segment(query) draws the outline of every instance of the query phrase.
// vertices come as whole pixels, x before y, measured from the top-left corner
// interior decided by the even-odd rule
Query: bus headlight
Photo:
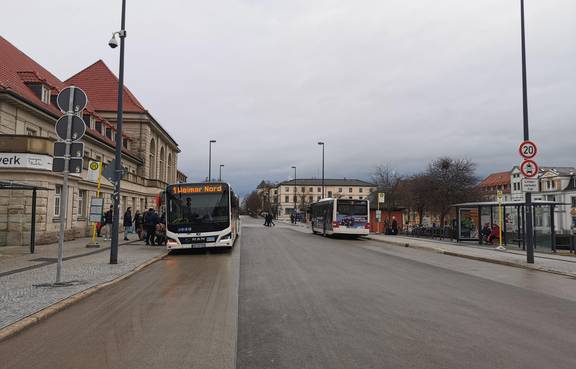
[[[231,233],[229,233],[227,234],[223,236],[222,236],[220,240],[227,240],[231,239]]]
[[[179,245],[178,244],[176,240],[168,238],[167,241],[167,247],[171,247]]]

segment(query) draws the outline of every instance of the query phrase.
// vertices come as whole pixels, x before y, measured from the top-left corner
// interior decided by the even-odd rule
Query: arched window
[[[166,181],[165,174],[165,152],[164,147],[161,147],[160,151],[159,168],[159,179],[163,181]]]
[[[168,156],[168,177],[167,181],[168,183],[172,183],[175,182],[174,179],[174,165],[172,157],[172,153],[169,153]]]
[[[155,179],[156,177],[156,148],[154,139],[152,139],[150,144],[149,163],[149,178],[151,179]]]

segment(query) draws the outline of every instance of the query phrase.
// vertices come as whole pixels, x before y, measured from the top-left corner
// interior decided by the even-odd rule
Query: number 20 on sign
[[[519,148],[519,152],[521,156],[525,159],[531,159],[535,157],[537,153],[537,147],[536,145],[533,141],[527,140],[523,142],[522,142]]]

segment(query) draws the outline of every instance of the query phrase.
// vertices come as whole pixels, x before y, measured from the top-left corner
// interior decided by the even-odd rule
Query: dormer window
[[[83,114],[83,117],[82,117],[87,127],[92,128],[95,126],[93,125],[94,117],[90,114],[84,113],[86,114]]]
[[[128,149],[128,140],[127,138],[123,138],[123,147],[126,149]]]
[[[102,134],[102,123],[101,121],[97,121],[95,124],[95,129],[98,133]]]
[[[41,98],[42,102],[46,104],[50,104],[51,102],[51,89],[47,86],[43,84],[41,87]]]
[[[105,134],[107,138],[112,139],[112,131],[111,127],[106,127],[106,129]]]

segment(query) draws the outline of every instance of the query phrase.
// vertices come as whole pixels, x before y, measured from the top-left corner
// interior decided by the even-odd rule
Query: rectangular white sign
[[[539,192],[538,179],[534,178],[523,178],[522,181],[522,188],[524,192]]]
[[[384,203],[385,201],[385,193],[378,193],[378,202],[380,203]]]
[[[10,168],[27,169],[52,170],[52,157],[48,155],[33,154],[27,153],[0,153],[0,169]]]

